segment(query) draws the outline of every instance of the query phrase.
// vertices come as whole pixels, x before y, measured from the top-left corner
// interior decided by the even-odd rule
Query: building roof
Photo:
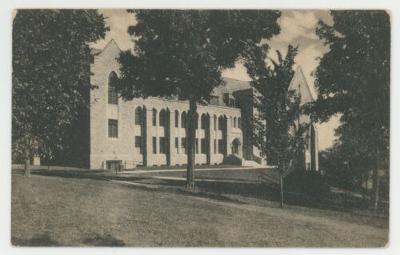
[[[91,51],[91,55],[95,56],[101,53],[103,51],[101,49],[93,48],[92,47],[90,53]]]
[[[306,79],[302,70],[301,66],[298,66],[295,71],[295,73],[292,79],[288,89],[289,91],[292,90],[297,92],[300,93],[301,97],[301,103],[305,103],[317,100],[313,90],[308,83]]]
[[[225,93],[231,93],[235,91],[250,89],[252,89],[252,86],[251,86],[249,81],[243,81],[230,78],[226,77],[223,77],[223,84],[215,88],[214,89],[212,93],[214,95],[221,95]]]
[[[111,39],[104,47],[103,49],[93,48],[91,50],[91,54],[95,56],[96,56],[107,50],[107,49],[111,47],[116,47],[120,52],[121,50],[118,45],[115,41],[114,39]]]

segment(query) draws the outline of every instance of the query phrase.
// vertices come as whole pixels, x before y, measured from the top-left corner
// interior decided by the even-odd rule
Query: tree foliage
[[[136,16],[137,24],[128,28],[128,32],[134,39],[135,44],[134,53],[127,51],[121,54],[120,61],[122,65],[121,70],[121,81],[119,86],[122,97],[126,99],[131,99],[135,97],[178,95],[183,101],[192,99],[199,103],[208,101],[212,90],[222,82],[221,73],[223,69],[234,67],[236,61],[246,45],[247,41],[259,42],[262,38],[269,38],[280,31],[276,21],[280,14],[276,11],[192,10],[128,10]]]
[[[281,52],[277,50],[277,61],[270,59],[271,64],[266,64],[268,49],[267,44],[261,45],[252,44],[248,47],[245,53],[245,66],[249,75],[252,79],[251,84],[259,93],[255,100],[255,105],[258,112],[258,116],[254,121],[255,130],[253,139],[258,147],[267,157],[268,162],[277,166],[280,176],[281,206],[282,208],[284,199],[283,194],[283,178],[291,171],[300,166],[304,166],[303,161],[299,161],[304,157],[303,151],[304,143],[303,139],[306,128],[306,124],[300,122],[301,109],[300,104],[301,95],[288,89],[294,74],[293,66],[295,62],[294,59],[297,53],[297,48],[289,44],[286,56],[284,58]]]
[[[29,159],[33,153],[48,156],[53,156],[55,151],[61,149],[65,141],[65,134],[72,124],[78,117],[81,108],[88,108],[88,92],[91,87],[90,82],[90,64],[91,56],[88,44],[104,37],[106,30],[104,17],[95,10],[18,10],[13,22],[13,57],[12,64],[13,68],[12,77],[12,145],[14,158],[20,158]]]
[[[136,16],[137,25],[129,27],[128,33],[134,38],[135,47],[134,52],[128,51],[122,53],[119,59],[121,66],[121,76],[117,86],[123,98],[128,100],[137,97],[177,95],[181,100],[189,100],[188,129],[188,186],[193,185],[194,147],[195,132],[194,123],[198,103],[207,103],[214,88],[222,83],[221,73],[224,69],[233,67],[248,43],[260,42],[263,38],[267,39],[278,33],[280,29],[276,21],[281,13],[277,11],[261,11],[251,10],[245,11],[227,10],[129,10],[129,12]]]
[[[313,113],[320,121],[327,121],[333,114],[341,113],[341,125],[336,131],[339,141],[339,147],[348,157],[354,169],[361,169],[365,172],[373,170],[375,174],[375,186],[377,190],[378,168],[388,169],[389,151],[389,142],[390,66],[390,18],[385,11],[332,11],[333,26],[320,21],[316,32],[329,48],[329,52],[324,55],[321,60],[316,72],[316,84],[319,94],[318,99],[313,106]]]
[[[248,73],[252,80],[251,84],[260,93],[256,98],[256,107],[258,111],[258,118],[254,119],[255,129],[254,135],[256,144],[259,148],[267,157],[269,163],[277,165],[281,171],[286,170],[290,167],[294,167],[297,159],[300,159],[299,155],[302,151],[303,141],[303,137],[306,126],[304,123],[300,123],[299,118],[302,113],[300,105],[300,96],[293,91],[289,91],[289,86],[294,74],[293,65],[298,49],[289,44],[286,56],[284,58],[281,52],[277,50],[277,61],[269,59],[270,64],[266,64],[268,49],[266,45],[260,47],[255,45],[246,52],[246,59],[245,63]]]

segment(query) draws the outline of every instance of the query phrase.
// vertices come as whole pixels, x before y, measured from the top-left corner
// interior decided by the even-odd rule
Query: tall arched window
[[[218,119],[218,130],[223,130],[224,124],[224,117],[222,116],[221,115]]]
[[[235,116],[233,119],[233,125],[235,129],[237,126],[237,119]]]
[[[175,127],[178,128],[179,126],[179,113],[176,109],[175,111]]]
[[[167,114],[168,115],[166,110],[162,109],[159,114],[159,125],[163,127],[167,127],[168,125],[168,118]]]
[[[207,120],[207,116],[204,114],[202,114],[201,117],[201,129],[206,129],[208,125]]]
[[[157,110],[153,108],[152,111],[152,125],[155,126],[157,125],[157,120],[156,122],[157,116]]]
[[[135,111],[135,125],[142,125],[142,109],[140,106],[136,108]]]
[[[187,124],[187,116],[186,112],[182,112],[181,119],[181,126],[182,128],[186,128]]]
[[[217,130],[217,117],[218,116],[214,115],[214,130]]]
[[[241,128],[241,119],[242,118],[238,117],[238,128]]]
[[[114,71],[110,73],[108,80],[108,103],[111,104],[118,104],[118,98],[116,90],[115,83],[118,78],[116,73]]]

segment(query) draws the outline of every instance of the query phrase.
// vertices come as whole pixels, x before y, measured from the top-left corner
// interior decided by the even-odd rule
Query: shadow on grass
[[[25,239],[13,237],[11,241],[13,246],[29,246],[34,247],[53,246],[61,246],[61,244],[54,240],[47,234],[43,234],[31,238],[29,239]]]
[[[45,176],[54,177],[70,178],[89,179],[102,180],[106,180],[106,176],[109,172],[110,171],[98,170],[58,170],[38,169],[34,169],[36,170],[31,170],[31,175]],[[13,170],[13,173],[23,175],[25,171],[21,170]]]
[[[368,209],[369,204],[368,201],[356,197],[332,194],[321,196],[318,194],[309,195],[294,191],[286,187],[284,194],[284,203],[288,205],[305,207],[342,212],[350,212],[362,216],[376,216],[382,218],[387,217],[387,211],[381,211],[377,214]],[[256,199],[272,202],[274,206],[278,207],[280,202],[280,191],[278,185],[274,183],[256,183],[240,182],[240,179],[235,182],[226,182],[215,180],[211,182],[198,180],[196,182],[196,187],[199,193],[209,194],[213,194],[214,198],[227,199],[226,195],[236,196],[245,198]],[[170,180],[162,179],[157,184],[161,186],[177,186],[184,187],[186,181],[180,180]],[[235,199],[229,198],[235,201]]]
[[[32,171],[33,175],[70,178],[102,180],[113,180],[130,182],[142,184],[155,185],[155,189],[143,186],[133,186],[136,188],[152,191],[159,190],[170,192],[180,193],[186,195],[193,195],[217,200],[245,204],[239,197],[262,200],[272,202],[272,206],[278,207],[280,200],[280,193],[278,185],[272,182],[268,183],[248,182],[239,179],[225,178],[214,178],[213,181],[196,180],[196,192],[185,190],[186,182],[182,180],[156,179],[151,176],[130,176],[116,175],[110,171],[100,170],[53,170],[41,169]],[[293,192],[289,189],[285,188],[284,199],[284,203],[289,205],[316,208],[344,212],[351,212],[363,216],[375,216],[377,215],[368,211],[368,202],[360,198],[331,194],[327,196],[311,195],[307,195],[297,192]],[[387,217],[388,213],[386,209],[385,211],[379,213],[380,217]],[[238,196],[234,199],[232,196]]]
[[[40,168],[38,169],[31,169],[30,173],[32,174],[41,175],[52,176],[73,177],[80,177],[88,175],[97,175],[102,173],[106,173],[108,171],[102,170],[86,170],[66,169],[61,169],[63,170],[57,169]],[[25,170],[21,169],[12,169],[12,173],[15,174],[19,174],[23,175]]]
[[[118,239],[113,236],[109,234],[103,235],[96,234],[92,237],[90,237],[83,240],[83,243],[89,246],[99,246],[106,247],[104,246],[111,247],[120,247],[125,246],[125,242],[122,240]]]
[[[205,192],[209,193],[214,194],[221,197],[225,195],[231,195],[254,199],[267,200],[271,202],[280,202],[280,193],[276,186],[271,183],[267,184],[261,183],[256,183],[242,182],[239,180],[228,182],[221,181],[215,180],[211,182],[198,180],[196,182],[196,187],[199,192]],[[289,204],[297,205],[301,205],[303,206],[307,204],[309,206],[313,205],[313,201],[306,201],[298,196],[294,195],[285,194],[285,202]],[[184,186],[186,181],[170,180],[164,180],[160,180],[160,185],[175,186]]]

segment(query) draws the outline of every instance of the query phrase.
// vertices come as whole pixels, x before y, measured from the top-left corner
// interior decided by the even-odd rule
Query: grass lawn
[[[13,245],[46,246],[188,246],[224,247],[229,246],[282,247],[292,246],[323,247],[368,247],[385,246],[388,236],[387,219],[377,218],[370,218],[359,221],[360,216],[336,212],[328,216],[320,210],[309,208],[292,208],[282,209],[223,201],[186,194],[145,189],[111,182],[98,179],[54,177],[33,175],[29,178],[13,173],[12,182],[12,241]]]

